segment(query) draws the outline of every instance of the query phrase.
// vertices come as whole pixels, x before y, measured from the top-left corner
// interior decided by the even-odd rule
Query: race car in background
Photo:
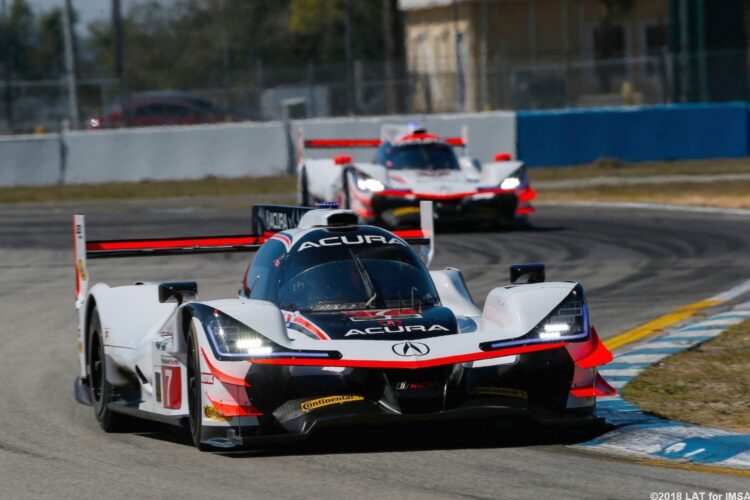
[[[408,231],[408,239],[382,228],[360,224],[357,214],[349,210],[272,206],[254,206],[253,225],[261,235],[87,241],[84,216],[74,216],[74,229],[80,372],[74,387],[77,401],[93,407],[95,418],[106,432],[118,431],[134,416],[185,427],[199,449],[255,446],[308,436],[316,428],[365,423],[391,423],[476,418],[502,419],[521,414],[547,424],[595,424],[596,397],[613,393],[596,369],[613,358],[592,328],[583,287],[576,282],[545,282],[542,265],[512,266],[510,283],[491,290],[482,311],[472,300],[459,269],[428,270],[434,239],[430,202],[422,202],[422,229]],[[196,282],[139,282],[118,287],[100,283],[89,289],[88,259],[212,253],[220,252],[258,252],[239,280],[239,294],[225,299],[200,301]]]
[[[298,200],[301,205],[310,206],[317,202],[337,200],[341,207],[356,211],[363,221],[389,227],[417,226],[419,218],[419,201],[428,200],[435,202],[435,216],[439,221],[469,223],[488,223],[494,226],[523,223],[534,210],[530,203],[537,195],[530,186],[526,170],[522,162],[513,160],[508,153],[497,153],[493,162],[483,164],[467,155],[466,127],[462,137],[442,138],[414,125],[383,125],[380,139],[304,139],[304,132],[300,128],[297,140]],[[305,148],[327,148],[332,149],[369,148],[376,149],[374,159],[369,163],[354,162],[351,156],[337,156],[327,159],[310,159],[305,157]],[[460,156],[455,153],[456,147],[464,150]]]

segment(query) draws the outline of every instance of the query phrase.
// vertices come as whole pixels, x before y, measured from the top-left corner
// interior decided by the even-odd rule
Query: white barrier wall
[[[512,112],[489,112],[485,113],[371,117],[298,120],[293,123],[294,130],[301,126],[307,139],[354,138],[379,138],[382,124],[403,124],[411,122],[419,122],[431,132],[444,137],[461,135],[463,125],[468,126],[469,154],[484,163],[492,160],[496,152],[509,152],[516,158],[516,114]],[[372,161],[374,149],[348,150],[329,149],[327,150],[309,150],[304,153],[311,158],[326,158],[333,155],[346,154],[351,155],[357,161]]]
[[[0,186],[39,185],[56,184],[62,177],[65,183],[99,183],[103,182],[178,179],[199,179],[207,176],[226,177],[266,176],[286,173],[289,163],[289,141],[282,122],[240,123],[213,125],[70,132],[64,134],[65,154],[61,154],[60,135],[0,138]],[[300,120],[293,123],[291,128],[303,127],[306,138],[380,138],[381,124],[419,121],[432,132],[442,136],[460,136],[463,124],[468,127],[469,153],[484,162],[491,160],[495,152],[516,153],[516,114],[507,111],[473,114],[323,119]],[[305,153],[310,157],[329,157],[336,154],[352,154],[357,160],[366,161],[372,160],[374,149],[356,151],[320,150]]]
[[[70,133],[66,135],[69,150],[66,183],[85,183],[115,181],[135,181],[147,179],[196,179],[208,176],[227,177],[261,176],[278,174],[286,172],[288,153],[284,131],[281,122],[273,122],[266,124],[230,124],[184,127],[154,128]]]
[[[0,139],[0,186],[39,185],[51,185],[59,182],[61,175],[61,144],[58,137],[53,135],[41,136],[33,136],[6,138]]]

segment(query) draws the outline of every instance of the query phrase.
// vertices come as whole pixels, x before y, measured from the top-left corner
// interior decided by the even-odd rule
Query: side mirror
[[[512,264],[510,267],[510,280],[512,284],[519,284],[540,283],[545,281],[545,268],[544,264],[536,263],[530,263],[528,264]]]
[[[161,283],[158,287],[159,302],[164,303],[172,300],[173,299],[179,304],[181,304],[187,300],[193,300],[197,295],[197,282],[169,282],[167,283]]]

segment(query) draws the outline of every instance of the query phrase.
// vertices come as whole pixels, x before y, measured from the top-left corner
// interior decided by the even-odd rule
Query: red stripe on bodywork
[[[382,141],[378,139],[310,139],[304,141],[304,146],[310,148],[361,148],[378,147],[381,145]]]
[[[305,328],[322,340],[328,340],[330,339],[323,330],[313,323],[300,315],[296,315],[292,321],[292,322]]]
[[[291,248],[292,240],[288,237],[285,235],[278,233],[272,236],[269,240],[274,240],[274,239],[279,241],[284,245],[287,252],[289,252],[290,248]]]
[[[396,140],[396,144],[400,145],[404,144],[415,143],[433,142],[431,143],[439,142],[443,142],[439,136],[433,134],[423,133],[411,133],[403,136]]]
[[[615,396],[617,393],[616,389],[609,385],[599,373],[597,373],[594,383],[592,385],[571,389],[570,393],[577,397]]]
[[[222,382],[227,384],[245,387],[252,387],[246,380],[233,376],[221,371],[212,364],[207,355],[204,348],[200,348],[202,353],[205,361],[210,371],[214,376],[217,379]]]
[[[459,137],[447,137],[449,138],[445,138],[445,141],[448,145],[453,146],[458,146],[462,147],[466,146],[466,143],[463,138]]]
[[[517,195],[519,203],[528,201],[532,200],[536,198],[537,194],[531,187],[527,187],[519,190]]]
[[[564,346],[564,342],[503,349],[487,352],[482,352],[438,358],[429,360],[395,361],[361,360],[346,360],[295,358],[282,358],[250,359],[249,362],[260,364],[301,366],[324,366],[370,368],[395,368],[416,369],[474,361],[560,348]]]
[[[219,402],[218,400],[214,400],[207,392],[206,397],[211,403],[223,416],[228,418],[242,416],[261,416],[264,414],[259,410],[251,405],[227,403]]]
[[[399,237],[404,239],[413,238],[423,238],[427,237],[426,233],[421,230],[399,230],[392,233]]]
[[[126,240],[92,241],[86,243],[86,251],[144,250],[155,249],[197,247],[203,247],[207,248],[216,247],[223,247],[245,245],[255,245],[265,242],[265,238],[253,236],[218,236],[214,237],[206,237],[163,239]]]
[[[422,193],[408,192],[400,190],[387,190],[381,191],[376,194],[377,196],[394,197],[399,197],[411,199],[430,200],[436,201],[447,200],[455,200],[470,197],[475,195],[490,194],[501,194],[514,193],[514,190],[505,190],[497,188],[499,189],[486,189],[468,192],[452,193],[447,194],[443,193]]]
[[[531,205],[527,205],[525,206],[520,206],[516,208],[515,213],[519,215],[532,215],[536,213],[536,211]]]
[[[592,350],[584,357],[575,361],[576,365],[581,368],[591,368],[603,365],[613,360],[613,355],[605,346],[598,335],[593,325],[591,328],[590,342],[592,343]]]

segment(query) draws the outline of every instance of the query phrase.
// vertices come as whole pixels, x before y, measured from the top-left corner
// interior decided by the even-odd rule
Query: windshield
[[[387,155],[385,164],[388,168],[397,169],[427,169],[431,170],[450,169],[459,169],[457,158],[452,148],[446,144],[434,143],[427,144],[413,144],[397,146],[393,147]]]
[[[426,270],[413,252],[403,244],[386,243],[365,245],[345,245],[332,247],[310,248],[297,252],[284,269],[278,296],[278,303],[282,309],[306,311],[333,311],[391,307],[433,305],[437,304],[437,294]]]

